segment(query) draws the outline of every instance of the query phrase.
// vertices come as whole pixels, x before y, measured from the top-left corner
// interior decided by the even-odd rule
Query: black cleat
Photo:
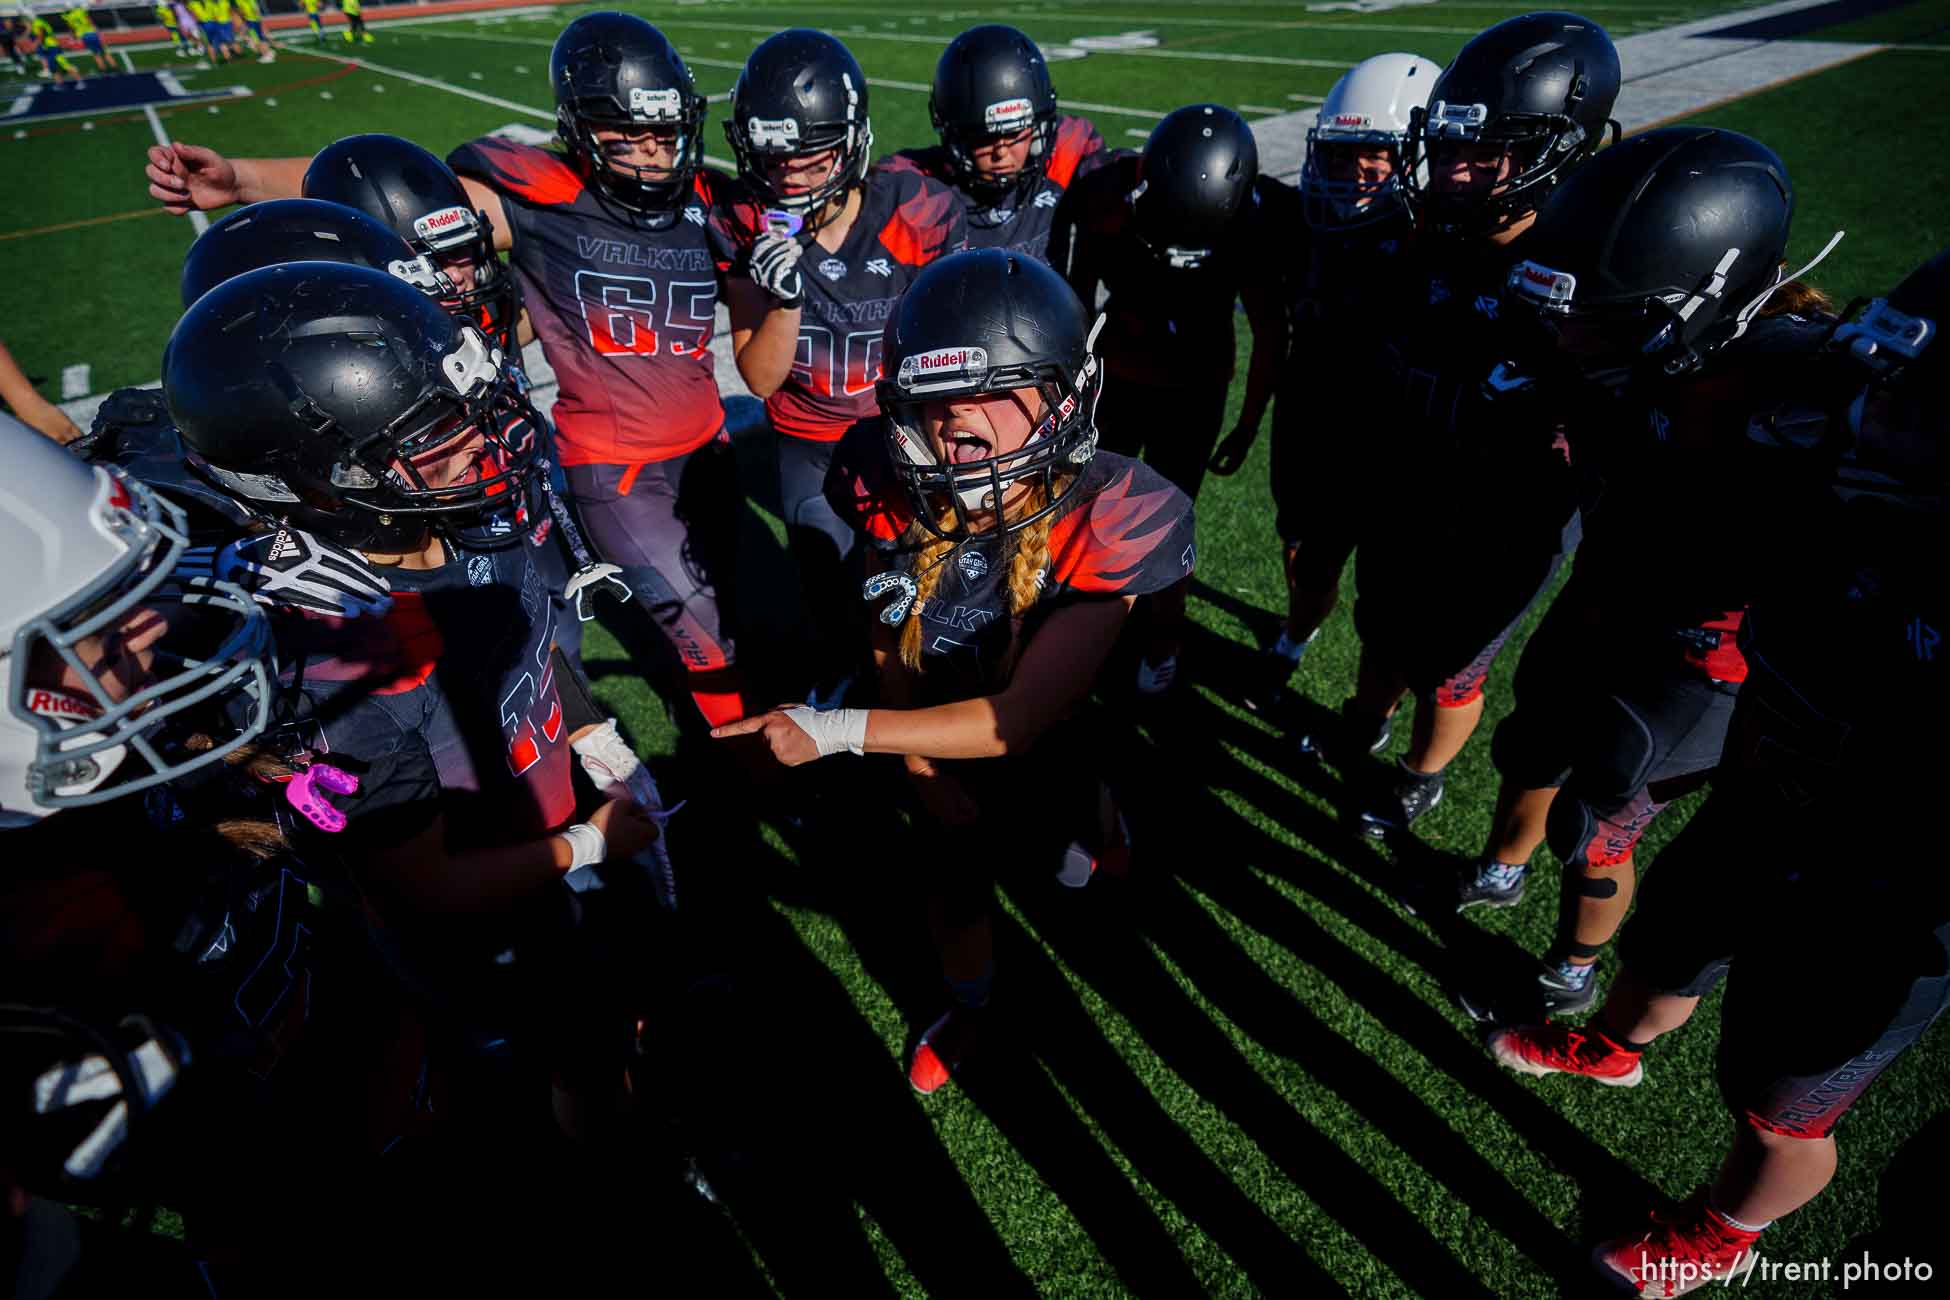
[[[1573,967],[1568,963],[1547,964],[1537,975],[1537,983],[1545,1014],[1551,1017],[1577,1015],[1589,1010],[1597,998],[1596,964],[1580,968]],[[1568,972],[1579,968],[1585,972],[1581,981]]]
[[[1364,834],[1380,837],[1406,831],[1413,822],[1439,804],[1443,794],[1443,775],[1439,772],[1432,774],[1417,773],[1398,763],[1399,778],[1384,791],[1379,793],[1369,808],[1359,814]]]
[[[1392,739],[1391,720],[1385,717],[1374,723],[1354,720],[1344,713],[1321,731],[1302,735],[1296,743],[1298,751],[1304,756],[1333,763],[1340,766],[1365,754],[1374,754],[1385,748]]]
[[[1481,864],[1473,874],[1461,876],[1457,881],[1455,910],[1459,913],[1473,906],[1483,906],[1500,909],[1518,905],[1523,899],[1527,881],[1527,870],[1520,870],[1513,877],[1501,876],[1492,870],[1489,864]]]

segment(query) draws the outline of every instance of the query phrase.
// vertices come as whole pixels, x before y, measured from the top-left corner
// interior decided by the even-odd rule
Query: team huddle
[[[1480,723],[1487,676],[1531,608],[1570,570],[1516,661],[1513,707],[1487,740],[1502,786],[1480,858],[1430,886],[1445,912],[1517,905],[1544,845],[1562,864],[1557,938],[1530,978],[1456,990],[1503,1066],[1630,1087],[1726,971],[1719,1082],[1737,1132],[1715,1183],[1592,1254],[1601,1279],[1634,1294],[1675,1295],[1729,1274],[1771,1221],[1813,1200],[1834,1174],[1836,1121],[1950,1001],[1950,901],[1917,822],[1872,811],[1925,793],[1932,772],[1897,736],[1942,718],[1943,552],[1950,253],[1843,312],[1784,260],[1796,196],[1768,146],[1727,129],[1676,126],[1618,139],[1619,53],[1588,18],[1544,12],[1497,23],[1448,64],[1384,53],[1346,72],[1322,104],[1297,186],[1260,174],[1254,133],[1231,108],[1200,102],[1163,116],[1140,151],[1111,149],[1087,119],[1063,113],[1040,49],[1013,27],[976,26],[947,44],[931,86],[937,146],[875,157],[866,72],[833,35],[792,28],[753,48],[726,106],[735,176],[704,164],[706,98],[671,41],[636,16],[578,16],[553,45],[554,146],[485,136],[438,156],[395,135],[353,135],[304,158],[231,158],[182,142],[148,151],[150,192],[174,213],[231,207],[189,250],[160,390],[123,389],[68,446],[1,416],[0,530],[18,561],[0,575],[0,1029],[9,1095],[8,1214],[49,1279],[82,1265],[40,1208],[131,1179],[185,1216],[191,1250],[216,1293],[283,1287],[295,1205],[434,1124],[526,1125],[578,1150],[625,1142],[660,1107],[650,951],[709,931],[710,856],[589,686],[581,625],[632,605],[652,625],[680,727],[723,761],[712,775],[797,818],[798,766],[840,756],[904,807],[931,847],[918,888],[944,984],[936,1017],[913,1037],[907,1077],[925,1095],[1005,1047],[993,917],[996,857],[1037,886],[1077,889],[1146,869],[1084,704],[1095,694],[1160,709],[1199,676],[1184,633],[1203,480],[1240,472],[1270,408],[1272,491],[1290,601],[1240,697],[1289,735],[1291,763],[1337,769],[1355,833],[1405,841]],[[722,304],[738,375],[763,404],[785,546],[805,611],[786,707],[738,653],[736,520],[747,494],[710,348]],[[1351,558],[1360,671],[1329,725],[1301,725],[1293,672],[1334,609]],[[1635,849],[1663,808],[1712,784],[1641,893]],[[151,846],[141,875],[72,852],[90,841]],[[534,340],[559,382],[544,418],[521,357]],[[1251,339],[1239,418],[1225,429],[1242,306]],[[252,1147],[249,1126],[297,1116],[302,1140]],[[1601,1004],[1597,968],[1615,936],[1618,968]],[[1380,763],[1409,697],[1406,751]]]

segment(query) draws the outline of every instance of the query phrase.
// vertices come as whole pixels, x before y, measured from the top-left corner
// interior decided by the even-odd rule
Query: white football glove
[[[192,590],[220,581],[235,583],[266,607],[307,611],[347,618],[385,615],[393,605],[389,583],[355,552],[293,527],[282,528],[241,538],[224,547],[194,547],[186,549],[175,571],[176,578]]]
[[[676,884],[665,832],[668,820],[684,806],[682,802],[667,809],[652,774],[620,734],[614,717],[571,742],[584,771],[599,791],[624,791],[658,824],[661,834],[634,860],[649,878],[657,903],[667,911],[677,910]]]
[[[803,282],[797,265],[805,249],[795,238],[768,231],[757,238],[752,247],[749,262],[749,272],[752,279],[784,308],[798,308],[803,300]]]

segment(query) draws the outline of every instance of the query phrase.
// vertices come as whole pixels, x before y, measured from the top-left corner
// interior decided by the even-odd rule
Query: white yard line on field
[[[1064,107],[1083,111],[1155,119],[1163,116],[1166,111],[1115,105],[1072,99],[1066,96],[1061,100]],[[544,47],[552,46],[552,41],[537,39],[464,32],[439,34],[438,39],[476,41]],[[925,83],[902,80],[868,77],[868,86],[921,94],[931,93],[931,87]],[[686,63],[698,66],[736,71],[744,67],[743,60],[732,60],[685,54]],[[429,34],[425,39],[437,39]]]

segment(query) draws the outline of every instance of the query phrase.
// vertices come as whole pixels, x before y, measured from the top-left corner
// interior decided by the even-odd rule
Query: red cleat
[[[1587,1076],[1609,1086],[1634,1087],[1645,1077],[1640,1053],[1622,1048],[1601,1033],[1555,1024],[1499,1029],[1488,1040],[1489,1050],[1499,1063],[1518,1072],[1538,1076],[1561,1072]]]
[[[1735,1227],[1709,1205],[1703,1187],[1671,1212],[1652,1212],[1652,1227],[1643,1233],[1603,1242],[1592,1251],[1593,1266],[1613,1282],[1623,1282],[1644,1297],[1677,1297],[1716,1281],[1726,1284],[1744,1272],[1750,1272],[1758,1257],[1754,1248],[1760,1233]]]
[[[922,1036],[910,1063],[909,1080],[915,1090],[925,1095],[938,1090],[961,1068],[979,1038],[984,1012],[956,1006],[939,1018]]]

